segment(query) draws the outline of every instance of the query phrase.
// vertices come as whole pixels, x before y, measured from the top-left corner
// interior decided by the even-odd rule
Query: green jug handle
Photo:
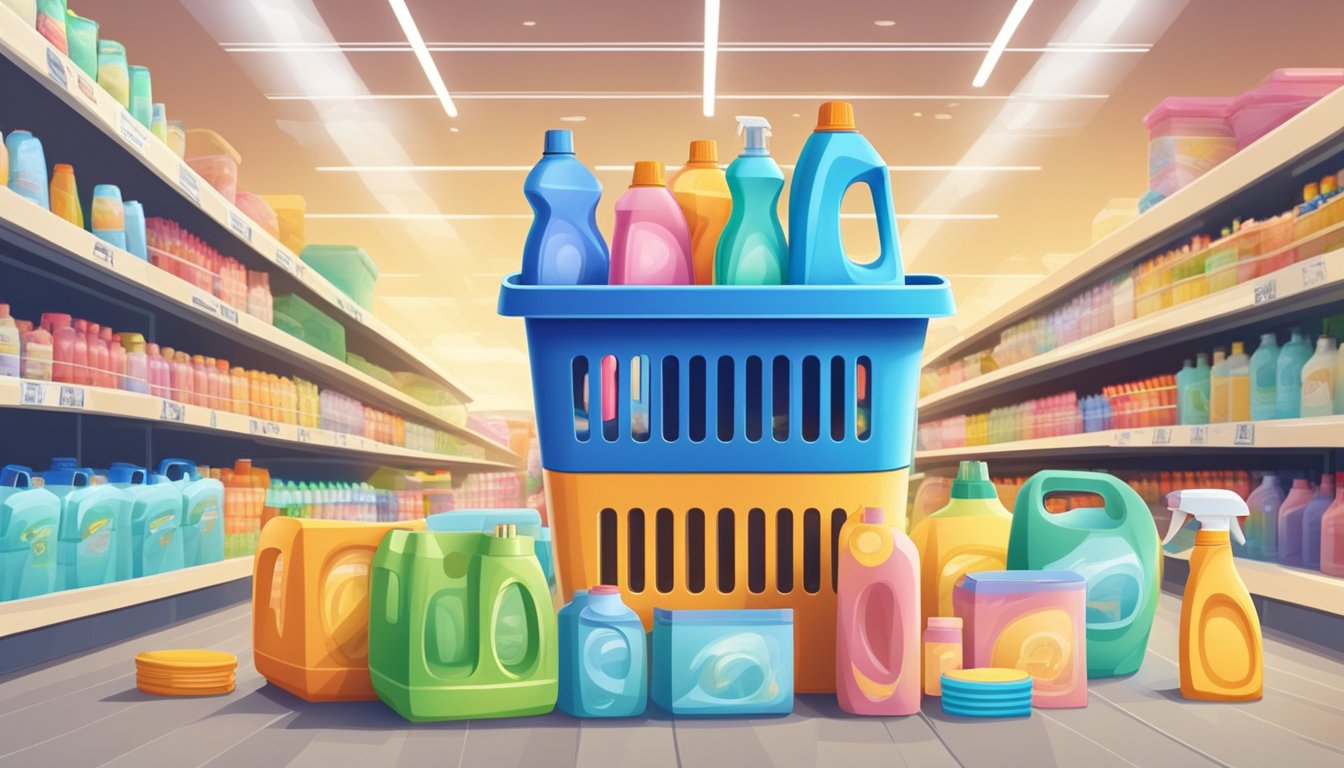
[[[1123,521],[1129,510],[1125,493],[1130,490],[1124,482],[1113,476],[1105,473],[1065,470],[1044,470],[1035,474],[1027,481],[1024,491],[1032,504],[1031,514],[1044,520],[1054,521],[1072,514],[1073,510],[1062,513],[1050,513],[1044,506],[1044,499],[1051,494],[1075,492],[1092,493],[1101,497],[1108,513],[1118,512],[1121,516],[1118,520]]]

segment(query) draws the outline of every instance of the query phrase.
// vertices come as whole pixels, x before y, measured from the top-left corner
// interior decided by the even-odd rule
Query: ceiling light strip
[[[704,116],[713,117],[715,113],[715,100],[717,69],[720,4],[720,0],[705,0],[703,82],[703,102],[702,107]]]
[[[1028,11],[1032,4],[1033,0],[1016,0],[1014,5],[999,32],[995,38],[972,82],[973,87],[979,88],[984,86],[1006,48],[1009,41]]]
[[[458,111],[409,10],[404,0],[388,0],[391,7],[432,89],[449,117],[455,119],[458,115]]]

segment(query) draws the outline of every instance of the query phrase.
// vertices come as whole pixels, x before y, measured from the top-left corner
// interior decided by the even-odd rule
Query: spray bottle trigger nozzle
[[[737,116],[738,126],[737,134],[740,135],[748,128],[762,128],[766,137],[773,136],[769,122],[766,118],[759,116]]]
[[[1162,543],[1164,545],[1170,543],[1179,533],[1190,518],[1189,514],[1179,509],[1171,509],[1172,514],[1168,532]]]

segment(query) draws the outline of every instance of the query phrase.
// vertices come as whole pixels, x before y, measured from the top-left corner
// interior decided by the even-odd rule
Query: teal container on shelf
[[[571,716],[586,718],[632,717],[643,714],[647,705],[647,640],[641,620],[636,613],[622,602],[619,588],[609,585],[596,585],[589,591],[577,591],[573,601],[558,613],[560,669],[558,708]]]
[[[72,10],[67,9],[66,24],[68,51],[69,58],[85,73],[96,80],[98,73],[98,39],[99,25],[97,21],[79,16]]]
[[[344,327],[328,315],[296,295],[281,295],[273,297],[273,322],[274,326],[328,354],[343,361],[346,356],[346,340]]]
[[[651,696],[658,706],[674,715],[721,716],[789,714],[793,707],[793,609],[693,610],[654,609]]]
[[[153,113],[153,100],[151,74],[148,67],[137,65],[130,65],[128,69],[129,81],[130,112],[137,122],[147,129],[151,128]]]
[[[78,467],[74,458],[58,458],[53,460],[51,469],[41,473],[45,487],[62,500],[62,511],[59,529],[58,560],[59,570],[58,585],[59,589],[73,589],[110,583],[131,578],[133,548],[131,518],[131,499],[122,491],[107,484],[95,484],[92,469]]]
[[[159,574],[183,568],[184,563],[183,538],[181,534],[183,511],[182,491],[170,483],[151,483],[150,473],[146,468],[124,463],[114,463],[108,473],[110,484],[126,492],[131,498],[132,562],[132,576],[139,577]]]
[[[7,465],[0,472],[0,602],[50,593],[58,588],[58,535],[62,504],[61,499],[49,491],[33,484],[31,468],[17,465]]]
[[[324,277],[363,308],[372,310],[375,286],[380,272],[376,264],[363,248],[357,246],[313,244],[305,246],[300,256],[302,261]]]
[[[165,459],[160,464],[152,483],[171,483],[180,491],[182,499],[182,515],[181,532],[184,568],[223,560],[224,546],[224,488],[221,481],[200,475],[194,462],[183,459]]]

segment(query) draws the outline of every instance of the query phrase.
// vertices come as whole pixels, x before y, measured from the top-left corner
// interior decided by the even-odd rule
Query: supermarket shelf
[[[83,120],[113,139],[125,152],[128,161],[142,164],[163,182],[162,192],[194,206],[219,226],[222,237],[230,238],[294,280],[321,309],[334,309],[333,315],[351,332],[367,335],[413,370],[436,380],[464,402],[471,400],[470,394],[441,367],[428,360],[406,340],[327,281],[225,199],[137,121],[72,62],[49,45],[34,29],[28,28],[16,14],[0,12],[0,54],[71,107],[71,120]],[[227,254],[232,248],[219,248]]]
[[[199,431],[288,445],[301,451],[322,453],[328,456],[370,459],[377,462],[419,467],[454,469],[460,471],[517,471],[513,464],[426,452],[388,445],[364,437],[315,428],[307,428],[173,401],[151,395],[104,388],[0,377],[0,408],[59,411],[153,422],[169,428]]]
[[[84,273],[98,275],[99,283],[141,298],[186,319],[201,323],[249,348],[258,349],[336,382],[340,391],[423,422],[485,448],[489,458],[521,466],[522,459],[489,438],[446,419],[429,406],[265,322],[227,304],[183,280],[105,242],[6,189],[0,187],[0,239],[16,243],[27,252],[40,255]]]
[[[1171,196],[1130,223],[1081,251],[1074,259],[990,313],[964,336],[940,347],[928,350],[924,357],[925,365],[965,354],[987,345],[989,340],[1005,328],[1068,296],[1089,281],[1102,278],[1158,249],[1207,228],[1208,224],[1224,223],[1245,212],[1228,210],[1225,215],[1218,208],[1253,194],[1271,178],[1286,192],[1316,163],[1344,150],[1344,89],[1339,89]],[[1286,202],[1298,196],[1290,195],[1283,198]]]
[[[1337,578],[1319,572],[1237,557],[1235,561],[1237,570],[1251,594],[1321,611],[1344,617],[1344,578]],[[1178,560],[1189,561],[1189,551],[1178,554],[1164,553],[1167,557]]]
[[[60,623],[133,606],[251,577],[254,558],[240,557],[161,574],[12,601],[0,604],[0,637],[6,637]]]
[[[967,403],[1031,385],[1070,370],[1101,365],[1114,356],[1132,356],[1151,349],[1247,323],[1256,319],[1268,319],[1312,306],[1318,306],[1344,299],[1344,248],[1284,268],[1262,278],[1156,312],[944,389],[919,400],[920,417],[936,417],[953,410],[964,410]]]
[[[1299,450],[1344,448],[1344,416],[1214,424],[1201,426],[1177,426],[1122,429],[977,446],[915,451],[915,461],[930,463],[950,463],[969,458],[1010,457],[1042,457],[1062,455],[1085,456],[1171,452],[1284,449]]]

